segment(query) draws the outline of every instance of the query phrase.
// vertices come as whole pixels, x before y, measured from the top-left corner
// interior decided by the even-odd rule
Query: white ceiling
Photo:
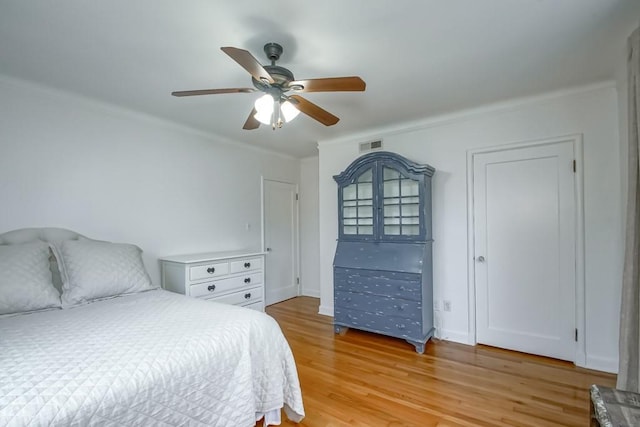
[[[143,112],[215,134],[300,157],[315,155],[317,142],[511,98],[530,95],[610,79],[622,60],[626,38],[640,18],[640,0],[324,0],[320,1],[286,0],[253,1],[193,0],[0,0],[0,74],[21,78]],[[251,132],[241,128],[259,94],[229,94],[182,98],[170,97],[170,91],[210,88],[251,87],[250,75],[218,48],[225,45],[247,49],[260,61],[268,64],[261,47],[271,41],[280,43],[285,50],[278,64],[292,70],[297,79],[358,75],[367,82],[366,92],[305,94],[307,98],[341,118],[338,124],[328,128],[303,115],[275,132],[265,125]]]

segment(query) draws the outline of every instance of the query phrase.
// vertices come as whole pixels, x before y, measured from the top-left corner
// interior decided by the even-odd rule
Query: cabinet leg
[[[344,335],[348,329],[347,327],[342,326],[338,325],[334,325],[334,332],[337,334]]]
[[[424,353],[426,343],[407,340],[406,341],[414,346],[417,353],[422,354]]]

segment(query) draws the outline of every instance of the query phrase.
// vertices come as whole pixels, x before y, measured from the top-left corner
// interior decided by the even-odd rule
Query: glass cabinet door
[[[420,182],[405,176],[397,170],[383,165],[382,170],[383,185],[382,186],[382,206],[383,210],[382,223],[382,234],[389,236],[419,236],[421,231],[420,200],[419,192],[420,186]]]
[[[373,169],[369,168],[359,175],[354,182],[342,188],[343,207],[341,215],[342,219],[343,235],[362,236],[373,236],[373,212]]]

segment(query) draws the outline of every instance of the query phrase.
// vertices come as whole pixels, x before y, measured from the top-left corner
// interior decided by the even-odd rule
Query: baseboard
[[[331,317],[335,316],[334,315],[334,307],[332,306],[326,306],[320,305],[319,310],[319,314]]]
[[[613,358],[607,358],[592,356],[587,355],[585,368],[589,369],[607,372],[617,374],[618,372],[618,360]]]
[[[449,341],[464,344],[469,345],[469,335],[467,332],[450,330],[446,329],[439,329],[441,330],[436,329],[435,337],[441,340]]]
[[[267,291],[266,300],[271,301],[282,301],[290,298],[296,294],[294,292],[292,295],[292,287],[281,288]]]
[[[309,289],[304,289],[301,289],[300,294],[301,296],[305,296],[317,298],[320,298],[320,291],[315,289],[308,290]]]

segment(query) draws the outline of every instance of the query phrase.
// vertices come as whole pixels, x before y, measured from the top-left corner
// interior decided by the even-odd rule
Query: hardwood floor
[[[615,385],[615,375],[578,368],[571,363],[479,345],[475,347],[435,340],[428,343],[424,355],[415,354],[414,348],[403,340],[352,330],[341,336],[333,333],[332,318],[317,314],[319,301],[315,298],[300,297],[267,307],[267,312],[278,321],[292,348],[297,364],[307,417],[298,425],[307,426],[537,426],[589,426],[589,403],[588,388],[593,383],[611,386]],[[286,419],[283,413],[283,425],[296,425]]]

